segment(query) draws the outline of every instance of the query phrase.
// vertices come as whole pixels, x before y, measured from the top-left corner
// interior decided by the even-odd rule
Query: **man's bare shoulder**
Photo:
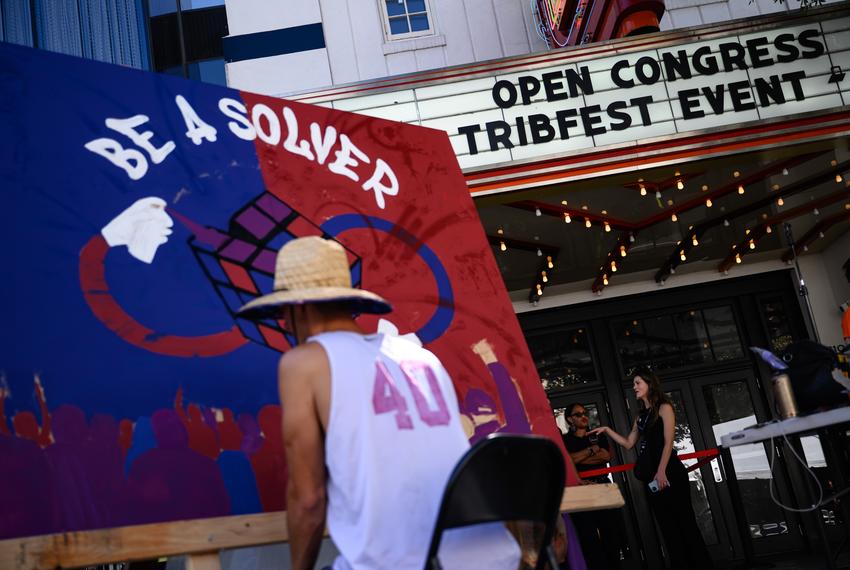
[[[284,354],[280,359],[278,367],[280,381],[290,378],[301,379],[308,379],[320,375],[329,369],[327,356],[323,347],[318,342],[309,342],[297,346]]]

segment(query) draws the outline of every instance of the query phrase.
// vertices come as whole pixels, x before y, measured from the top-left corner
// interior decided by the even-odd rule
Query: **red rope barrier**
[[[688,472],[692,471],[706,464],[719,455],[719,450],[715,448],[711,449],[682,454],[678,456],[680,460],[699,459],[701,460],[686,468]],[[636,464],[633,463],[610,467],[583,471],[579,473],[580,478],[587,478],[614,473],[628,471],[632,470]]]

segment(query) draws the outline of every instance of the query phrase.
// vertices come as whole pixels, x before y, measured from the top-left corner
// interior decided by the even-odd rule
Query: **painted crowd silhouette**
[[[34,385],[39,412],[19,411],[9,419],[5,409],[7,391],[0,377],[0,455],[5,463],[0,478],[0,539],[148,523],[286,510],[285,488],[288,474],[283,443],[281,406],[274,404],[264,405],[255,416],[247,413],[234,414],[230,408],[212,408],[185,402],[182,387],[176,391],[173,407],[155,410],[152,415],[118,421],[106,414],[95,414],[88,420],[81,408],[63,403],[50,412],[41,382],[36,375]],[[501,408],[494,398],[481,389],[469,389],[461,401],[461,419],[471,444],[494,432],[531,433],[531,426],[517,389],[506,368],[497,361],[490,345],[485,340],[475,345],[490,373]]]
[[[0,387],[0,456],[5,464],[0,476],[0,538],[102,528],[154,522],[284,510],[287,473],[282,436],[282,418],[280,405],[266,405],[255,415],[210,408],[191,403],[184,405],[182,388],[177,391],[173,408],[155,410],[149,417],[118,421],[109,415],[95,414],[89,420],[80,408],[66,403],[49,412],[43,387],[36,376],[35,391],[40,417],[31,411],[20,411],[8,418],[5,411],[6,389]]]

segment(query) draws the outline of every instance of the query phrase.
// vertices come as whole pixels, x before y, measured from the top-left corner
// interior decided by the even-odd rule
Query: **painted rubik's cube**
[[[237,316],[238,309],[246,303],[273,290],[274,270],[277,251],[291,239],[317,235],[329,240],[334,238],[269,192],[264,192],[232,216],[227,233],[213,228],[192,227],[194,235],[188,243],[224,304],[246,338],[283,353],[295,345],[295,338],[283,320],[266,319],[254,322]],[[353,286],[360,287],[362,266],[360,257],[343,246],[347,253]]]

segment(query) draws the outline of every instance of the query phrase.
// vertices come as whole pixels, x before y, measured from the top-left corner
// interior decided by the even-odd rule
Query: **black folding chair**
[[[526,521],[544,523],[543,539],[537,558],[536,570],[542,570],[547,558],[553,570],[558,568],[551,545],[565,485],[565,460],[558,446],[545,437],[529,435],[512,435],[494,434],[475,444],[461,459],[448,480],[425,563],[425,570],[441,570],[438,553],[443,532],[448,529],[495,521]]]

